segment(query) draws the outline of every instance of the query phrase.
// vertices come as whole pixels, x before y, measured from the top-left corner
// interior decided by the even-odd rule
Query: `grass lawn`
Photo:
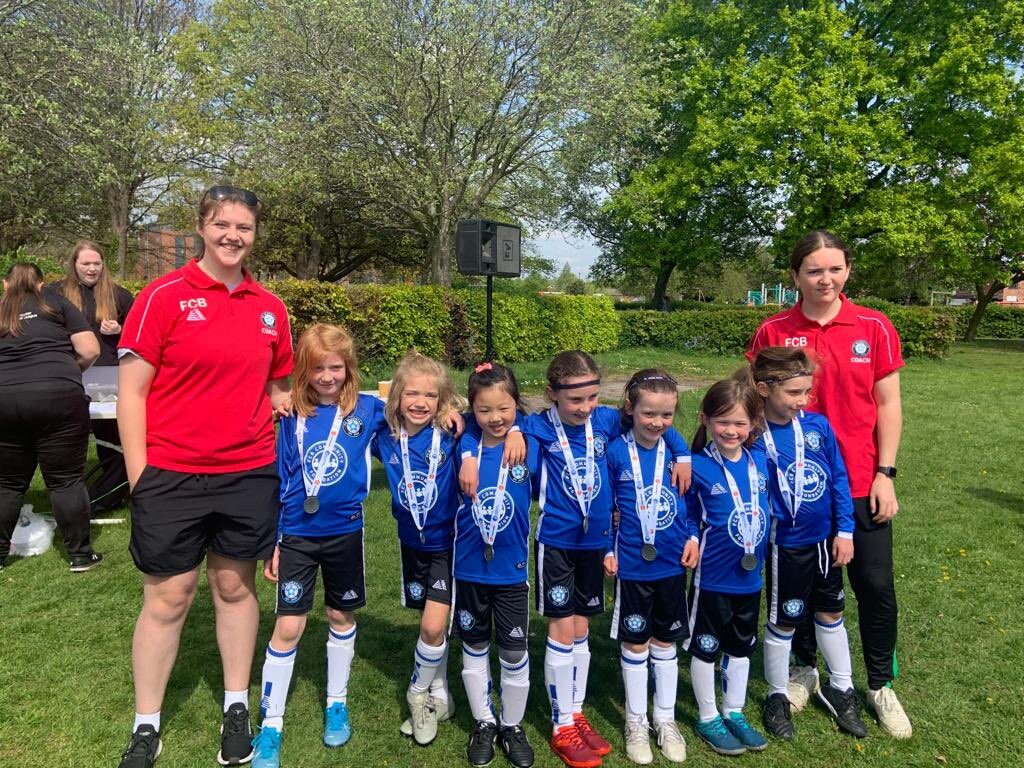
[[[902,509],[896,523],[896,575],[901,607],[898,692],[916,727],[911,742],[892,742],[871,721],[869,737],[859,742],[836,732],[820,709],[797,714],[798,739],[792,744],[772,743],[764,754],[720,758],[700,743],[689,725],[696,713],[684,662],[677,709],[693,765],[822,766],[1007,766],[1024,764],[1024,622],[1019,605],[1024,593],[1024,443],[1021,439],[1023,344],[978,344],[956,346],[947,361],[914,361],[903,373],[905,428],[897,487]],[[140,579],[127,552],[127,525],[94,527],[96,548],[107,556],[102,566],[87,574],[71,575],[58,547],[40,557],[14,561],[0,575],[0,767],[18,768],[115,766],[125,743],[133,712],[129,641],[141,599]],[[448,674],[457,709],[454,722],[442,725],[436,743],[422,750],[398,734],[418,617],[398,606],[397,550],[386,490],[373,490],[366,505],[368,607],[358,612],[359,633],[349,699],[355,735],[347,746],[331,752],[320,745],[326,626],[322,608],[313,611],[300,652],[286,719],[284,766],[465,766],[464,747],[471,723],[461,685],[457,641]],[[209,593],[202,586],[188,622],[163,709],[164,768],[216,765],[221,688]],[[622,688],[617,648],[608,637],[610,610],[592,622],[589,709],[594,723],[614,744],[605,766],[627,766],[622,739]],[[651,350],[626,350],[599,356],[606,372],[626,372],[657,362],[692,378],[710,380],[730,372],[740,360]],[[530,630],[533,687],[525,724],[541,766],[561,765],[547,749],[548,713],[542,686],[544,624],[534,616]],[[759,654],[753,664],[747,715],[757,722],[765,691]],[[273,625],[273,589],[261,579],[262,621],[259,644],[264,647]],[[853,600],[849,612],[856,684],[865,684]],[[678,426],[690,436],[700,392],[684,395]],[[543,383],[543,364],[516,366],[529,389],[536,391]],[[262,655],[259,650],[253,672],[252,704],[256,705]],[[29,499],[38,509],[49,509],[37,480]],[[668,765],[656,752],[655,764]]]

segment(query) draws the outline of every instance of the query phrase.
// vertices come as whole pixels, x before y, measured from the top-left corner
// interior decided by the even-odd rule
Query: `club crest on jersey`
[[[594,434],[594,450],[595,456],[600,457],[604,456],[606,451],[606,440],[604,436],[600,434]]]
[[[785,600],[782,606],[784,612],[787,617],[794,618],[799,616],[803,613],[804,607],[804,601],[800,599]]]
[[[812,502],[821,499],[827,489],[827,476],[823,468],[817,463],[810,459],[805,459],[803,494],[804,501]],[[796,468],[795,462],[787,468],[785,476],[790,488],[795,489]]]
[[[728,529],[731,539],[740,547],[744,547],[744,541],[740,531],[738,514],[734,508],[730,513],[728,523]],[[768,516],[764,509],[759,509],[758,520],[759,524],[756,533],[755,547],[764,541],[768,527]],[[752,505],[749,503],[744,503],[744,514],[749,522],[752,521]]]
[[[436,479],[431,493],[428,498],[426,493],[427,485],[427,476],[425,472],[417,471],[412,471],[412,478],[413,491],[419,503],[424,505],[427,510],[432,509],[438,497]],[[399,492],[399,502],[404,509],[410,510],[407,494],[407,488],[403,478],[398,484]]]
[[[271,311],[265,311],[260,314],[260,319],[262,327],[260,329],[262,333],[276,337],[277,336],[276,323],[276,317]]]
[[[308,482],[312,483],[322,461],[326,460],[327,464],[323,480],[323,485],[327,486],[335,484],[344,476],[349,462],[346,453],[340,444],[336,443],[329,454],[325,456],[326,441],[319,441],[314,443],[307,449],[303,458],[303,472]]]
[[[861,339],[855,341],[851,346],[851,351],[853,355],[851,358],[851,362],[870,362],[870,344],[865,340]]]
[[[422,583],[418,582],[410,582],[406,587],[408,593],[411,598],[416,601],[421,600],[425,594],[425,589]]]
[[[586,480],[586,458],[577,458],[574,462],[577,474],[579,478],[585,501],[589,502],[599,494],[601,489],[601,476],[597,466],[594,467],[593,480],[593,487],[588,487]],[[575,501],[576,495],[569,472],[569,468],[567,464],[563,469],[561,475],[562,487],[566,495]]]
[[[303,594],[303,586],[299,581],[291,580],[282,583],[280,586],[280,595],[283,602],[290,605],[297,603]]]
[[[526,464],[522,463],[510,467],[508,475],[511,480],[516,483],[519,484],[525,483],[529,478],[529,471]]]
[[[646,618],[639,614],[631,614],[623,619],[623,623],[627,630],[633,633],[638,633],[643,631],[646,626]]]
[[[488,526],[495,513],[494,505],[496,494],[496,488],[492,486],[481,490],[478,495],[478,503],[472,507],[472,513],[475,524],[483,528]],[[502,508],[500,512],[501,517],[498,523],[497,532],[503,531],[511,522],[514,512],[514,504],[507,491],[503,499]]]
[[[711,634],[705,633],[701,633],[695,638],[698,646],[704,653],[714,653],[719,648],[719,641],[717,637]]]
[[[470,611],[464,609],[459,611],[458,617],[460,628],[464,631],[469,631],[475,626],[476,622],[475,618]]]
[[[675,519],[677,514],[677,504],[675,495],[666,487],[662,485],[660,496],[656,504],[657,516],[656,529],[660,531],[666,529],[671,526]],[[651,504],[653,497],[653,485],[644,488],[644,499],[647,504]]]
[[[548,589],[548,593],[547,594],[549,602],[556,607],[561,607],[567,604],[569,597],[569,592],[568,588],[562,585],[555,585]]]
[[[816,451],[821,449],[823,439],[820,433],[814,430],[810,430],[804,433],[804,437],[807,447],[812,450]]]
[[[363,433],[365,426],[363,421],[360,417],[352,415],[344,419],[342,423],[342,428],[345,434],[350,437],[358,437]]]

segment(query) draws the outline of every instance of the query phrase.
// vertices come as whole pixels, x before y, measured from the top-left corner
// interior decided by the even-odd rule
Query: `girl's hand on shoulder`
[[[452,431],[456,437],[461,436],[465,428],[465,422],[461,414],[457,411],[453,409],[448,412],[446,424]]]
[[[276,545],[271,559],[264,562],[263,574],[267,580],[277,583],[278,579],[279,555],[279,547]]]
[[[676,461],[673,466],[671,476],[671,482],[681,496],[685,495],[691,484],[692,476],[692,466],[690,462],[680,462]]]
[[[688,539],[684,547],[683,553],[680,563],[685,567],[691,569],[695,568],[698,563],[699,555],[699,546],[698,542],[692,539]]]
[[[617,559],[612,553],[605,556],[603,563],[605,576],[612,577],[617,574]]]
[[[502,461],[502,465],[511,467],[522,464],[526,461],[527,455],[526,442],[522,432],[517,430],[513,432],[508,433],[504,442],[504,447]]]
[[[833,567],[836,568],[847,565],[853,559],[854,551],[853,539],[841,538],[837,536],[834,540],[832,550]]]
[[[462,464],[459,475],[459,487],[463,494],[475,501],[479,482],[479,467],[475,456],[468,456],[463,458]]]

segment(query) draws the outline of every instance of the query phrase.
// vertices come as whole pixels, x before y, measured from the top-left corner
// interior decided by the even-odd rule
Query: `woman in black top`
[[[85,317],[100,343],[100,356],[96,362],[98,366],[118,366],[117,351],[122,325],[133,302],[133,295],[112,280],[106,268],[100,247],[93,241],[81,240],[75,246],[67,263],[65,278],[51,287],[63,294]],[[118,508],[127,501],[128,485],[117,425],[113,419],[97,419],[92,422],[92,431],[96,438],[96,448],[100,466],[100,476],[90,487],[92,514]]]
[[[61,295],[44,289],[41,271],[33,264],[15,263],[3,280],[4,293],[0,299],[0,568],[5,563],[25,493],[38,463],[51,497],[52,510],[63,536],[72,572],[88,570],[102,559],[91,550],[88,505],[83,479],[89,429],[88,406],[80,375],[99,355],[99,343],[82,314]]]

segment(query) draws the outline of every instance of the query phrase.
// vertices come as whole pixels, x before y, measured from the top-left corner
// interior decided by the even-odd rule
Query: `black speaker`
[[[510,277],[518,277],[521,273],[521,234],[518,226],[488,220],[476,219],[474,220],[459,220],[457,229],[456,254],[458,272],[465,275],[490,275]]]

